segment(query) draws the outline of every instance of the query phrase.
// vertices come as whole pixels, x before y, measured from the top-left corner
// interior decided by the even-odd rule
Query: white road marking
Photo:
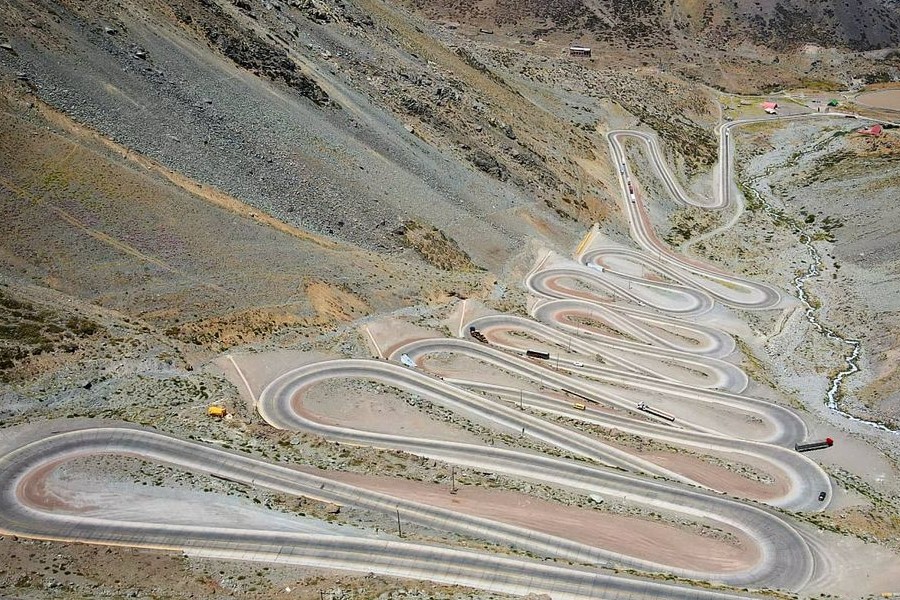
[[[252,389],[248,381],[234,359],[233,355],[229,355],[228,358],[234,366],[235,370],[245,385],[249,393],[253,403],[252,407],[255,411],[257,403],[257,398]]]
[[[368,336],[376,351],[379,358],[383,358],[384,356],[380,347],[376,341],[368,326],[366,325],[365,330]]]

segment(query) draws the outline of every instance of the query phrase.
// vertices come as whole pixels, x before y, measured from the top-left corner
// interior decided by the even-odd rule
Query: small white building
[[[570,56],[587,57],[591,57],[591,48],[587,47],[579,46],[571,46],[569,49]]]

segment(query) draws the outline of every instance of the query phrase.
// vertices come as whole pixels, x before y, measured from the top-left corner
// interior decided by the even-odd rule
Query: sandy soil
[[[900,556],[874,544],[864,543],[851,536],[844,536],[820,530],[815,534],[831,549],[827,571],[805,591],[804,595],[811,597],[820,593],[825,597],[831,596],[842,598],[900,598]]]
[[[900,89],[888,89],[864,93],[856,98],[856,102],[863,105],[876,108],[882,108],[892,110],[900,111]]]
[[[600,287],[597,283],[591,280],[585,280],[575,279],[568,276],[561,276],[547,281],[547,287],[552,290],[566,295],[566,296],[584,299],[589,301],[603,303],[615,301],[617,295],[614,291]]]
[[[699,341],[693,336],[689,326],[680,327],[673,324],[670,329],[663,329],[657,325],[639,318],[629,317],[638,323],[640,327],[656,335],[687,347],[699,345]],[[578,327],[587,328],[581,323],[594,323],[598,322],[612,329],[612,325],[605,323],[598,314],[590,312],[586,314],[582,311],[560,311],[557,318],[562,322],[568,323]],[[622,334],[618,336],[624,339],[632,339],[630,335]]]
[[[529,380],[507,373],[495,366],[467,356],[442,353],[423,357],[419,362],[422,368],[446,378],[458,379],[506,386],[511,388],[536,391],[540,389],[540,379]],[[556,374],[556,347],[537,342],[532,343],[528,342],[531,338],[517,338],[513,336],[491,336],[512,345],[551,352],[551,360],[532,359],[535,365],[546,368]],[[613,388],[617,394],[621,388],[613,385],[598,382],[590,377],[590,373],[583,370],[572,370],[560,363],[559,371],[568,375],[591,379],[592,383],[603,388]],[[676,378],[680,375],[686,374],[694,381],[704,379],[693,372],[662,363],[661,368],[671,372],[665,374]],[[596,362],[594,357],[587,358],[582,355],[559,352],[560,358],[564,360],[579,361],[592,364]]]
[[[782,496],[790,490],[790,481],[782,471],[764,461],[751,456],[723,451],[701,449],[666,441],[657,442],[648,438],[640,438],[631,434],[613,429],[606,434],[599,433],[591,435],[612,447],[642,458],[690,478],[712,489],[740,497],[763,501]]]
[[[516,389],[533,390],[537,389],[536,383],[505,372],[493,365],[482,362],[469,356],[447,353],[439,353],[422,357],[419,362],[421,368],[446,378],[467,380],[504,386]]]
[[[761,417],[752,412],[700,400],[700,394],[697,399],[676,397],[661,393],[657,393],[610,386],[612,391],[621,396],[632,400],[636,403],[643,401],[653,407],[658,408],[679,418],[688,418],[690,422],[731,436],[734,431],[740,431],[743,438],[750,439],[761,439],[773,430]]]
[[[352,530],[314,518],[289,515],[252,504],[249,499],[230,497],[223,494],[166,485],[142,485],[135,481],[131,481],[117,472],[118,465],[139,463],[140,458],[134,455],[97,458],[94,454],[57,461],[44,466],[22,482],[17,490],[17,495],[34,508],[88,517],[139,522],[149,522],[272,530],[323,534],[364,535],[363,530]]]
[[[585,412],[588,413],[594,412],[606,415],[621,416],[628,413],[617,407],[588,402],[584,403],[582,399],[573,395],[547,390],[544,395],[547,398],[551,398],[558,399],[565,404],[581,403],[586,405]]]
[[[334,382],[314,386],[309,394],[304,396],[298,410],[316,420],[365,430],[423,436],[432,435],[440,439],[477,441],[476,437],[450,425],[436,422],[409,405],[386,387],[375,384],[375,390],[360,390],[359,384]],[[779,497],[788,491],[789,483],[782,473],[763,463],[752,465],[774,480],[770,483],[754,480],[722,465],[713,464],[699,457],[674,452],[646,453],[622,446],[624,450],[634,453],[710,487],[738,496],[761,500]],[[471,378],[472,373],[478,373],[477,380],[515,387],[521,386],[516,378],[466,356],[441,355],[428,357],[421,362],[423,367],[450,377]],[[751,464],[755,461],[750,457],[722,455],[721,460],[729,462]],[[732,411],[723,411],[733,418]]]
[[[32,476],[19,482],[15,494],[26,503],[34,507],[44,507],[53,511],[73,511],[84,512],[91,507],[73,503],[66,490],[55,491],[48,484],[48,479],[65,461],[55,461],[33,472]]]
[[[759,557],[749,540],[739,538],[738,545],[692,533],[668,524],[592,510],[558,505],[513,492],[486,489],[477,487],[459,486],[457,494],[449,495],[447,487],[421,483],[346,473],[329,473],[334,479],[442,507],[533,529],[624,554],[681,568],[736,570],[752,565]],[[739,532],[733,530],[728,532],[740,536]]]
[[[424,339],[431,339],[443,335],[435,330],[417,326],[405,320],[394,318],[385,318],[375,321],[366,323],[362,328],[368,344],[377,346],[374,349],[379,356],[389,357],[400,347],[414,341]]]
[[[684,475],[715,490],[724,492],[730,495],[764,502],[785,495],[790,489],[790,482],[784,473],[768,464],[745,455],[714,452],[703,452],[714,459],[730,461],[734,464],[742,463],[764,476],[771,476],[772,482],[759,481],[747,476],[728,467],[712,464],[700,457],[674,452],[640,452],[640,456],[662,466]]]
[[[479,330],[492,343],[500,345],[508,346],[522,350],[532,349],[553,350],[554,354],[559,351],[558,347],[554,345],[549,345],[548,342],[540,340],[524,330],[517,330],[504,327],[492,327]]]
[[[234,353],[218,357],[214,362],[247,400],[252,405],[266,386],[279,376],[293,369],[315,362],[331,359],[335,356],[316,352],[307,352],[288,350],[278,350],[264,353]]]
[[[598,390],[605,390],[634,400],[635,404],[644,401],[656,407],[676,415],[690,415],[691,422],[726,433],[741,431],[742,435],[750,439],[759,439],[771,432],[770,426],[754,413],[731,407],[725,407],[689,398],[677,398],[667,395],[634,390],[607,383],[592,380],[592,384],[598,386]],[[420,366],[429,371],[448,378],[457,378],[506,386],[516,389],[537,390],[536,382],[531,382],[506,373],[490,365],[482,363],[469,357],[449,354],[430,355],[420,360]],[[572,375],[590,377],[582,373],[569,372]],[[575,360],[583,357],[572,355],[568,358]]]
[[[533,529],[638,558],[682,568],[732,570],[744,569],[760,558],[752,545],[738,531],[710,523],[731,537],[701,535],[664,522],[557,504],[515,492],[460,485],[456,494],[449,494],[446,486],[391,478],[302,467],[305,471],[362,487],[425,503]],[[163,494],[152,488],[106,486],[109,492],[98,496],[89,491],[97,485],[91,458],[52,462],[21,483],[17,493],[33,506],[80,514],[101,514],[113,511],[117,518],[142,520],[157,510],[170,511],[174,502],[187,500],[186,496],[210,496],[185,490],[166,490]],[[294,518],[295,524],[283,515],[266,512],[223,497],[210,497],[202,500],[203,511],[195,517],[210,516],[209,501],[215,500],[226,515],[230,514],[245,525],[302,531],[312,527],[327,533],[329,525],[320,522]],[[122,497],[131,498],[136,504],[132,511],[122,507]],[[182,520],[194,518],[182,513]]]
[[[436,420],[410,404],[410,401],[423,402],[418,398],[377,382],[333,380],[317,384],[307,389],[294,403],[299,413],[316,421],[360,430],[425,438],[471,443],[484,443],[478,437],[450,423]]]

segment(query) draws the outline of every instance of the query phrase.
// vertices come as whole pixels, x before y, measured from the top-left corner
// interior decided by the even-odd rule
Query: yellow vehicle
[[[207,415],[211,416],[218,417],[224,417],[226,414],[226,408],[219,406],[212,405],[208,407]]]
[[[585,405],[580,403],[575,403],[574,405],[573,403],[573,408],[577,409],[578,410],[585,410]]]

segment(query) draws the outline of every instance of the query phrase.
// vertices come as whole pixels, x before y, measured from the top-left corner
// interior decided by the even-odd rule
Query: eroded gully
[[[788,223],[794,233],[806,248],[811,261],[807,269],[793,278],[792,283],[796,291],[796,295],[803,305],[806,319],[816,330],[830,340],[835,341],[851,350],[843,355],[844,367],[831,377],[830,383],[824,402],[830,410],[851,421],[892,433],[900,433],[900,430],[892,429],[879,422],[859,418],[841,409],[839,404],[839,400],[845,378],[860,371],[858,362],[861,351],[861,340],[842,337],[832,329],[822,323],[818,316],[816,307],[810,302],[805,285],[807,281],[821,274],[823,262],[810,234],[792,220],[785,219],[778,209],[771,205],[755,186],[762,178],[769,174],[771,166],[764,174],[749,181],[746,190],[753,194],[768,216],[776,222],[780,220]]]

